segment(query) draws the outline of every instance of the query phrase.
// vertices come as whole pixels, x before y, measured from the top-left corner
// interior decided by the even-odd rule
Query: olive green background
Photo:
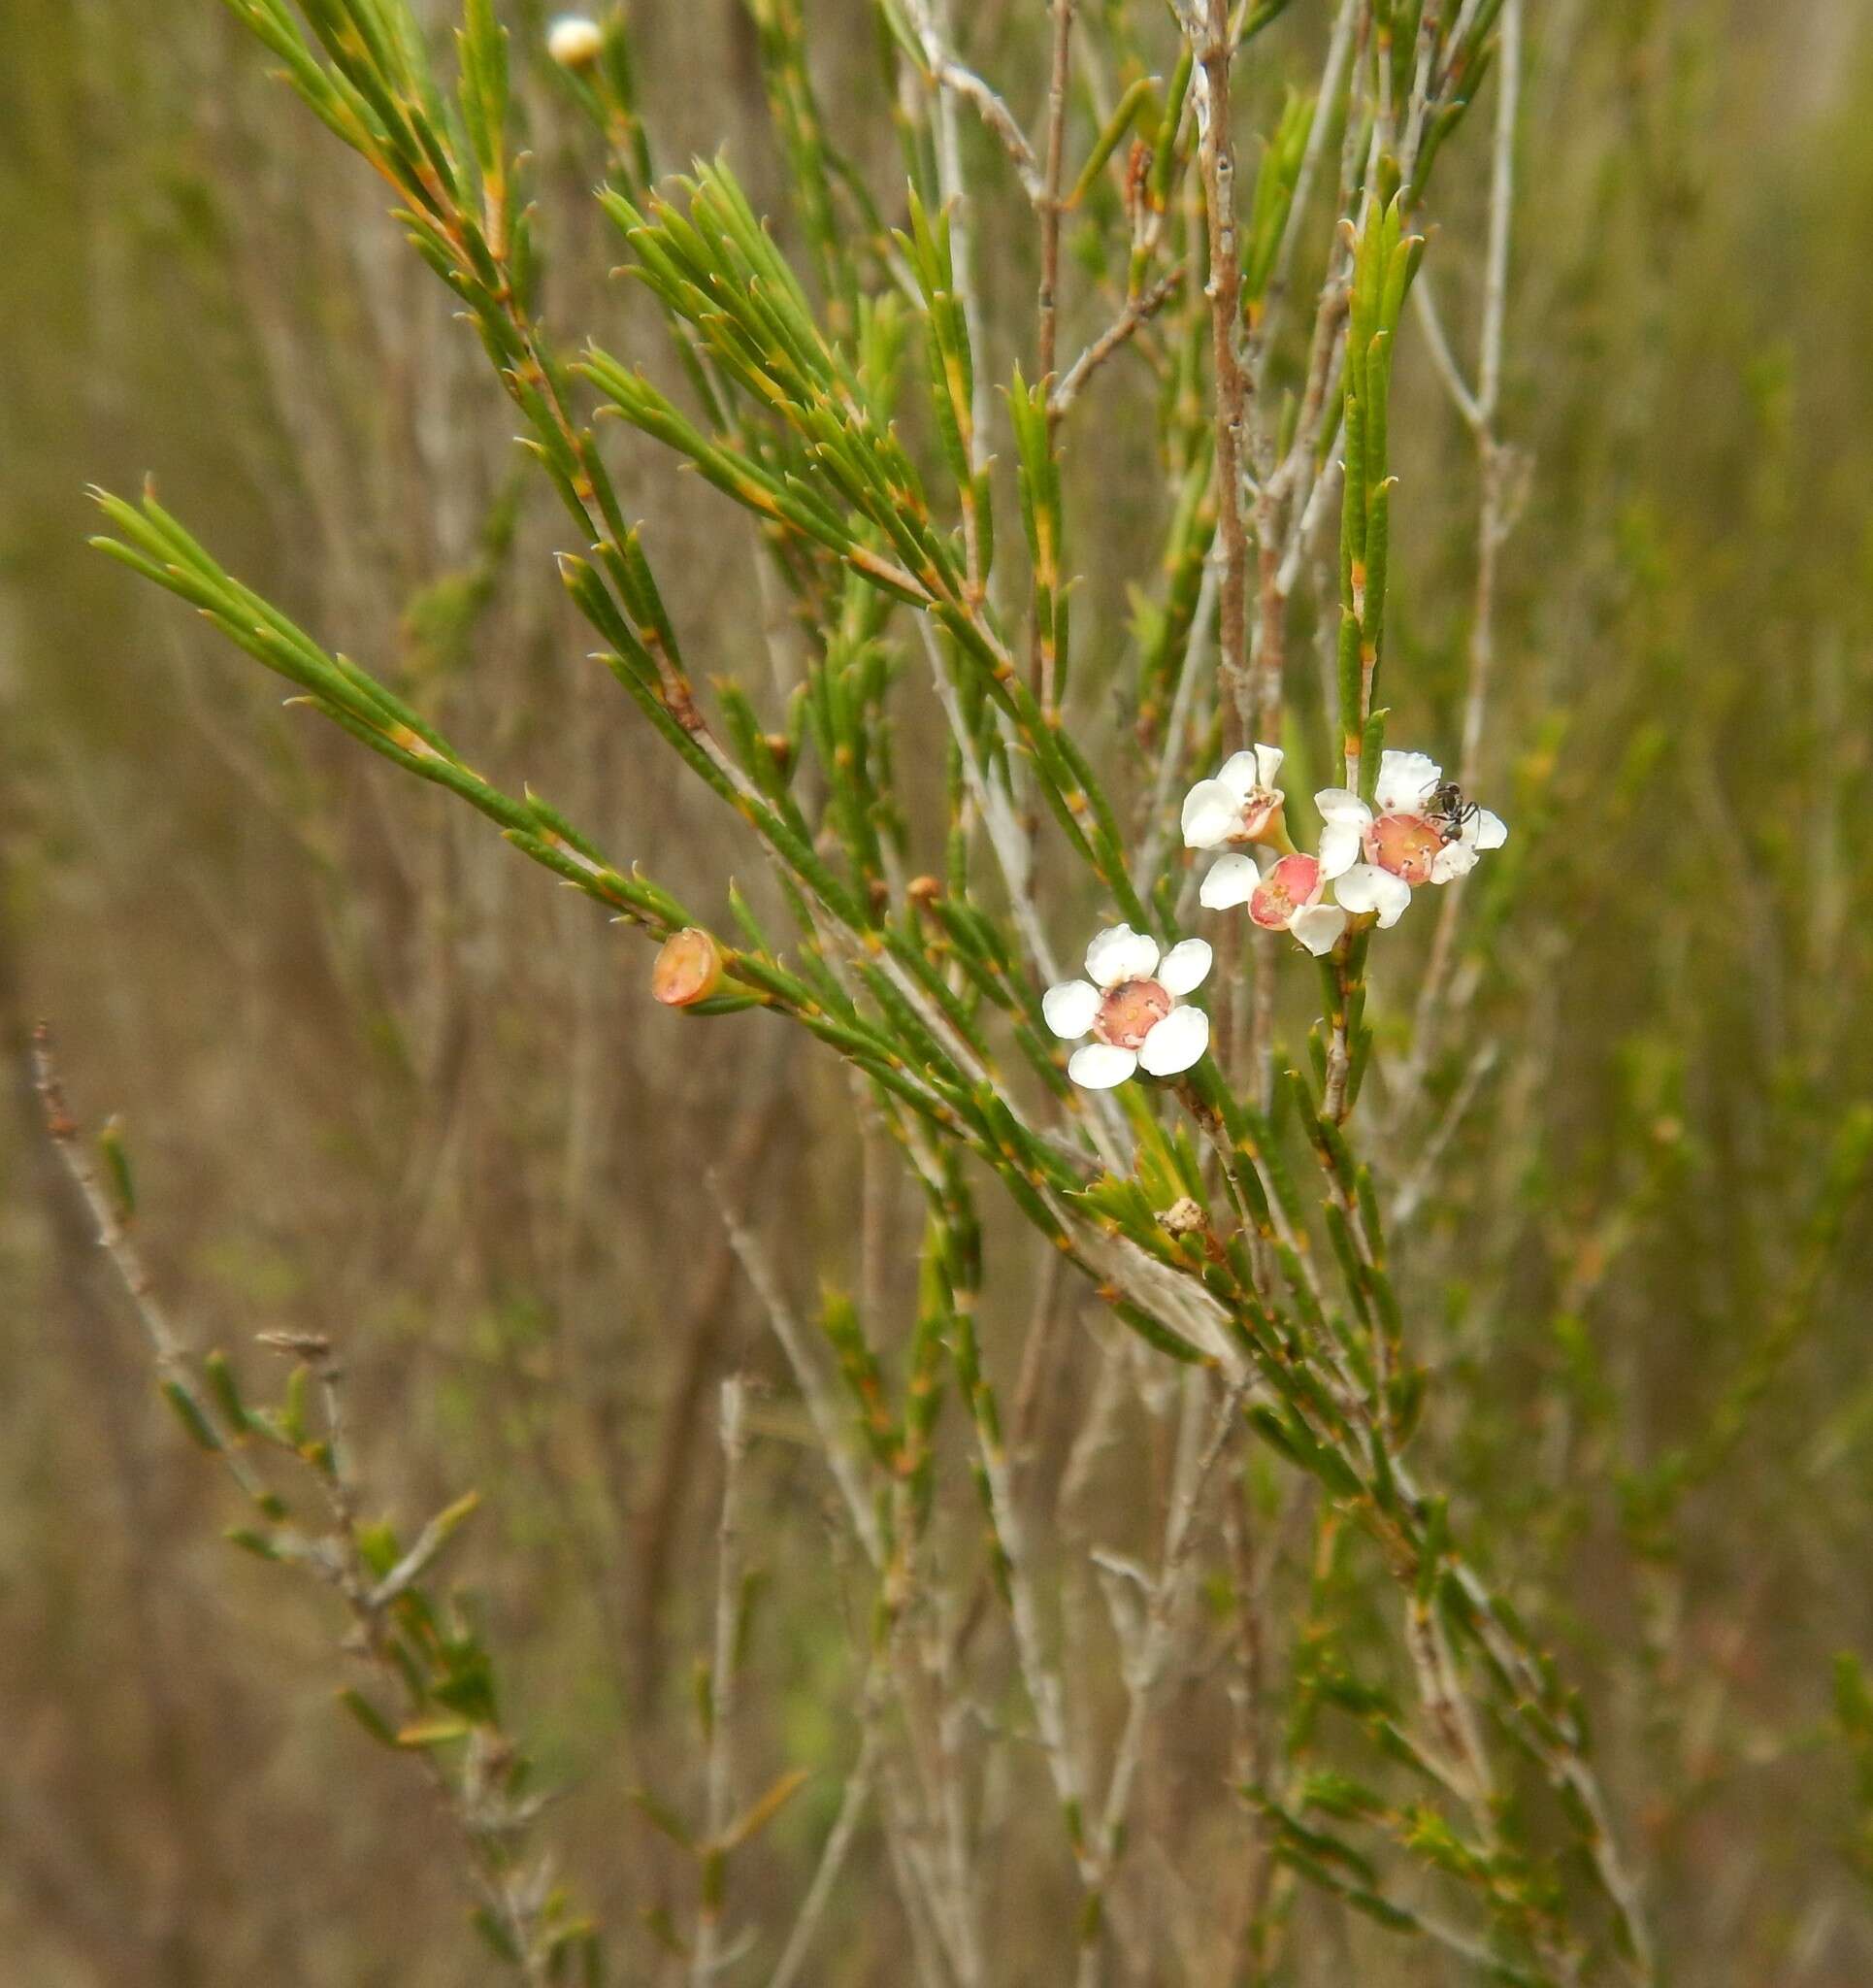
[[[676,889],[714,906],[736,857],[592,666],[551,574],[560,522],[510,448],[511,415],[362,169],[264,75],[265,59],[211,0],[11,0],[0,13],[0,1015],[13,1060],[32,1016],[52,1018],[81,1112],[122,1112],[140,1175],[142,1240],[190,1341],[238,1347],[284,1324],[339,1339],[373,1491],[411,1516],[476,1483],[487,1506],[465,1551],[523,1724],[568,1793],[551,1825],[567,1870],[621,1938],[686,1879],[626,1795],[693,1772],[685,1680],[706,1634],[713,1382],[738,1358],[777,1373],[699,1183],[706,1161],[730,1167],[797,1276],[848,1275],[856,1180],[850,1093],[767,1017],[695,1025],[651,1010],[641,953],[449,807],[321,732],[178,607],[85,549],[87,480],[131,489],[144,473],[235,570],[427,705],[490,771],[542,787]],[[1436,1332],[1436,1454],[1491,1562],[1582,1681],[1672,1973],[1687,1988],[1848,1988],[1873,1977],[1867,1882],[1873,1770],[1834,1722],[1835,1653],[1873,1654],[1873,1225],[1857,1203],[1826,1266],[1804,1285],[1803,1232],[1836,1126],[1873,1073],[1873,31],[1853,0],[1534,0],[1503,421],[1528,478],[1507,561],[1486,793],[1515,832],[1477,905],[1492,933],[1463,1055],[1493,1044],[1484,1097],[1440,1157],[1409,1262],[1415,1309]],[[23,1079],[0,1119],[0,1975],[22,1984],[444,1984],[479,1978],[446,1848],[419,1786],[331,1712],[338,1630],[322,1600],[220,1541],[236,1513],[155,1402],[137,1331],[40,1146]],[[781,1925],[836,1803],[854,1673],[830,1593],[811,1457],[778,1440],[761,1447],[756,1553],[769,1575],[748,1689],[755,1764],[830,1764],[739,1882],[749,1914]],[[1393,740],[1455,749],[1475,535],[1468,445],[1415,348],[1400,371]],[[641,11],[644,89],[666,156],[719,144],[769,201],[777,183],[749,33],[730,0]],[[722,540],[741,527],[636,442],[612,441],[697,657],[756,676],[761,605]],[[1068,461],[1083,669],[1113,655],[1160,496],[1122,403]],[[647,332],[584,192],[599,164],[540,76],[531,83],[555,320],[631,349]],[[1792,1348],[1668,1541],[1648,1540],[1621,1496],[1622,1474],[1699,1432],[1781,1319]],[[1040,1824],[1005,1829],[993,1924],[1006,1983],[1052,1980],[1063,1886]],[[892,186],[858,0],[809,6],[834,124]],[[818,1980],[898,1982],[902,1938],[874,1845],[855,1866]],[[1472,119],[1450,165],[1428,268],[1467,339],[1488,128]],[[1456,1981],[1431,1955],[1323,1931],[1297,1981]],[[999,4],[969,22],[971,50],[996,75],[1037,77],[1040,9]],[[992,291],[1026,308],[1032,248],[1010,219],[983,235]],[[1013,1360],[1026,1298],[1020,1263],[989,1323],[991,1358]],[[1319,37],[1299,0],[1249,114]],[[1402,935],[1379,1008],[1405,1009],[1423,932]],[[1100,315],[1068,297],[1069,350]],[[1122,1531],[1127,1476],[1101,1488]]]

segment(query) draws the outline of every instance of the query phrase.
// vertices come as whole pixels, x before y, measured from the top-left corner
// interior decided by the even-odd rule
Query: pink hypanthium
[[[1171,1076],[1194,1065],[1208,1046],[1208,1018],[1201,1010],[1181,1004],[1179,997],[1194,990],[1209,973],[1211,946],[1201,939],[1185,940],[1162,954],[1156,940],[1122,925],[1101,932],[1090,944],[1086,958],[1087,977],[1048,987],[1042,1005],[1047,1025],[1065,1041],[1091,1034],[1093,1041],[1076,1049],[1068,1063],[1068,1077],[1087,1089],[1110,1088],[1141,1070],[1152,1076]]]

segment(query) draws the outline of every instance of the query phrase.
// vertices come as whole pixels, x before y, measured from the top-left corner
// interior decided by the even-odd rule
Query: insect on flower
[[[1320,857],[1322,875],[1333,882],[1338,903],[1350,912],[1374,912],[1381,928],[1396,924],[1416,886],[1446,883],[1468,873],[1482,852],[1502,845],[1508,833],[1500,817],[1465,798],[1457,784],[1443,781],[1442,769],[1422,752],[1383,752],[1371,806],[1346,788],[1324,789],[1314,797],[1324,821]]]
[[[1088,978],[1062,982],[1047,989],[1041,1002],[1045,1020],[1056,1036],[1069,1041],[1090,1033],[1095,1040],[1076,1049],[1068,1063],[1068,1077],[1088,1089],[1111,1088],[1141,1069],[1150,1076],[1172,1076],[1193,1066],[1208,1045],[1208,1017],[1201,1010],[1179,1002],[1205,979],[1212,962],[1212,948],[1203,939],[1187,939],[1161,955],[1157,941],[1123,924],[1099,933],[1085,955]]]
[[[1465,825],[1478,819],[1483,812],[1478,804],[1466,799],[1457,782],[1444,782],[1433,791],[1425,807],[1425,815],[1437,827],[1446,844],[1459,840]]]

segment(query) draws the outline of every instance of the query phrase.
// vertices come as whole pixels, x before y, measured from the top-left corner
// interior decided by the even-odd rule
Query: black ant
[[[1424,816],[1430,821],[1446,844],[1459,840],[1465,826],[1476,819],[1482,812],[1479,804],[1466,800],[1456,782],[1444,782],[1432,791],[1424,806]]]

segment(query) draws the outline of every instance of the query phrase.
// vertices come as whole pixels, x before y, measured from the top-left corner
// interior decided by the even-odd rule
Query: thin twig
[[[47,1023],[33,1028],[30,1061],[49,1141],[94,1220],[98,1242],[143,1325],[162,1384],[240,1489],[258,1505],[268,1497],[265,1483],[240,1449],[241,1437],[209,1391],[198,1383],[193,1364],[159,1297],[123,1214],[90,1160],[65,1095]],[[354,1487],[341,1467],[345,1453],[337,1408],[337,1374],[327,1342],[309,1336],[265,1336],[290,1355],[315,1362],[328,1417],[325,1439],[331,1467],[313,1474],[335,1522],[329,1538],[281,1533],[275,1538],[279,1556],[304,1566],[341,1597],[354,1623],[346,1647],[368,1659],[415,1712],[427,1704],[392,1652],[384,1611],[441,1547],[446,1522],[432,1526],[389,1577],[379,1583],[366,1566],[356,1539]],[[513,1854],[515,1828],[536,1813],[540,1796],[516,1806],[493,1781],[486,1769],[512,1748],[503,1734],[476,1727],[458,1779],[445,1771],[432,1747],[411,1748],[441,1808],[462,1840],[469,1878],[483,1906],[511,1944],[526,1979],[543,1984],[548,1963],[536,1932],[545,1893],[539,1865],[524,1863]]]
[[[1215,404],[1215,483],[1223,562],[1219,618],[1219,675],[1224,705],[1226,750],[1243,746],[1252,718],[1247,662],[1247,534],[1241,493],[1245,382],[1238,352],[1241,277],[1235,216],[1235,158],[1230,123],[1232,50],[1228,0],[1204,0],[1205,13],[1198,17],[1195,0],[1187,0],[1178,10],[1179,23],[1194,48],[1193,101],[1199,135],[1199,160],[1207,213],[1209,271],[1205,293],[1210,300]]]
[[[1498,1045],[1488,1040],[1473,1054],[1463,1077],[1430,1135],[1425,1140],[1416,1163],[1397,1190],[1387,1216],[1387,1227],[1401,1228],[1408,1225],[1435,1178],[1440,1160],[1457,1127],[1465,1116],[1481,1085],[1495,1064]]]
[[[1074,360],[1049,397],[1048,413],[1057,421],[1073,404],[1095,371],[1135,335],[1182,284],[1184,272],[1181,267],[1168,273],[1129,300],[1122,314]]]
[[[1055,370],[1058,324],[1061,222],[1063,212],[1062,190],[1068,91],[1075,0],[1051,0],[1053,33],[1047,115],[1044,174],[1036,199],[1041,234],[1037,311],[1037,380],[1044,390]],[[1050,400],[1048,411],[1051,421],[1054,414]]]
[[[858,1758],[846,1779],[839,1808],[783,1950],[769,1982],[769,1988],[791,1988],[804,1967],[827,1905],[848,1854],[872,1787],[878,1748],[878,1732],[874,1721],[868,1718]]]
[[[1114,1753],[1099,1825],[1092,1841],[1100,1889],[1107,1885],[1123,1848],[1125,1827],[1153,1701],[1169,1653],[1171,1628],[1185,1586],[1184,1576],[1196,1539],[1196,1518],[1217,1466],[1232,1434],[1240,1427],[1242,1409],[1256,1383],[1246,1376],[1230,1387],[1219,1406],[1208,1441],[1195,1466],[1173,1489],[1161,1548],[1158,1574],[1150,1586],[1143,1631],[1124,1664],[1128,1702],[1126,1718]],[[1090,1972],[1082,1958],[1081,1988],[1090,1988]]]
[[[931,57],[937,84],[933,133],[940,195],[950,217],[953,290],[960,303],[971,350],[979,355],[985,350],[983,318],[975,279],[972,204],[963,172],[960,129],[955,108],[959,95],[973,105],[1008,149],[1031,200],[1037,198],[1038,173],[1031,149],[1006,106],[982,81],[946,54],[949,0],[910,0],[919,36]],[[977,361],[971,406],[972,451],[979,448],[990,419],[989,368]]]
[[[1284,599],[1291,594],[1298,577],[1299,568],[1314,542],[1321,521],[1331,513],[1344,470],[1340,447],[1343,414],[1304,505],[1292,525],[1277,578],[1278,590]]]
[[[1484,488],[1479,532],[1476,631],[1472,644],[1471,676],[1467,692],[1460,779],[1466,784],[1475,779],[1489,679],[1494,662],[1496,556],[1506,531],[1504,467],[1496,424],[1502,372],[1510,242],[1514,201],[1514,151],[1522,74],[1521,42],[1523,0],[1506,0],[1501,20],[1497,112],[1493,149],[1492,183],[1483,317],[1478,375],[1478,402],[1483,437]]]
[[[765,1308],[789,1363],[860,1542],[873,1567],[881,1567],[885,1557],[876,1512],[867,1495],[848,1447],[825,1379],[808,1349],[808,1340],[765,1251],[746,1225],[712,1169],[707,1178],[733,1249]]]
[[[1494,137],[1485,285],[1475,393],[1465,387],[1427,289],[1419,284],[1419,315],[1435,365],[1474,436],[1479,469],[1477,557],[1458,784],[1467,793],[1478,778],[1490,682],[1495,659],[1495,616],[1499,554],[1511,527],[1511,458],[1497,431],[1505,333],[1508,270],[1514,200],[1514,150],[1523,71],[1521,35],[1523,0],[1506,0],[1501,19],[1496,114]],[[1437,1041],[1438,1025],[1454,958],[1466,879],[1458,878],[1445,893],[1415,1009],[1412,1045],[1396,1088],[1395,1117],[1411,1108],[1419,1095]]]
[[[1286,299],[1295,254],[1304,226],[1321,157],[1333,121],[1332,109],[1343,85],[1355,29],[1365,0],[1341,0],[1327,52],[1309,132],[1282,237],[1264,298],[1262,317],[1257,332],[1253,383],[1257,405],[1265,405],[1267,375],[1277,343],[1274,333]]]
[[[674,1335],[682,1350],[677,1377],[662,1401],[658,1439],[643,1491],[631,1500],[630,1528],[634,1544],[633,1615],[635,1688],[646,1697],[654,1691],[661,1673],[662,1645],[655,1629],[670,1572],[682,1544],[684,1495],[693,1477],[688,1466],[706,1393],[734,1309],[729,1301],[737,1261],[726,1233],[704,1255]],[[777,1034],[764,1056],[742,1077],[743,1106],[737,1122],[718,1149],[724,1174],[743,1184],[755,1176],[781,1120],[787,1093],[781,1079],[789,1044]]]
[[[1220,548],[1213,548],[1210,556],[1206,557],[1178,680],[1160,751],[1145,836],[1133,866],[1140,893],[1148,902],[1155,888],[1174,818],[1171,803],[1175,782],[1189,745],[1188,738],[1192,710],[1206,675],[1204,652],[1220,588]]]
[[[713,1643],[708,1684],[708,1728],[706,1744],[705,1877],[699,1901],[690,1970],[691,1988],[706,1988],[720,1968],[721,1892],[720,1862],[733,1814],[732,1736],[736,1703],[738,1627],[739,1615],[739,1504],[742,1463],[746,1452],[746,1382],[738,1373],[721,1385],[719,1432],[723,1462],[722,1493],[716,1539],[716,1585]]]
[[[1001,144],[1013,165],[1028,199],[1038,208],[1044,205],[1047,183],[1034,149],[1005,102],[982,78],[958,59],[945,39],[944,26],[924,0],[905,0],[905,12],[915,32],[932,81],[941,89],[969,102]]]
[[[1434,368],[1466,424],[1475,432],[1484,427],[1485,417],[1476,396],[1463,378],[1441,319],[1431,285],[1422,271],[1413,285],[1412,303]]]

